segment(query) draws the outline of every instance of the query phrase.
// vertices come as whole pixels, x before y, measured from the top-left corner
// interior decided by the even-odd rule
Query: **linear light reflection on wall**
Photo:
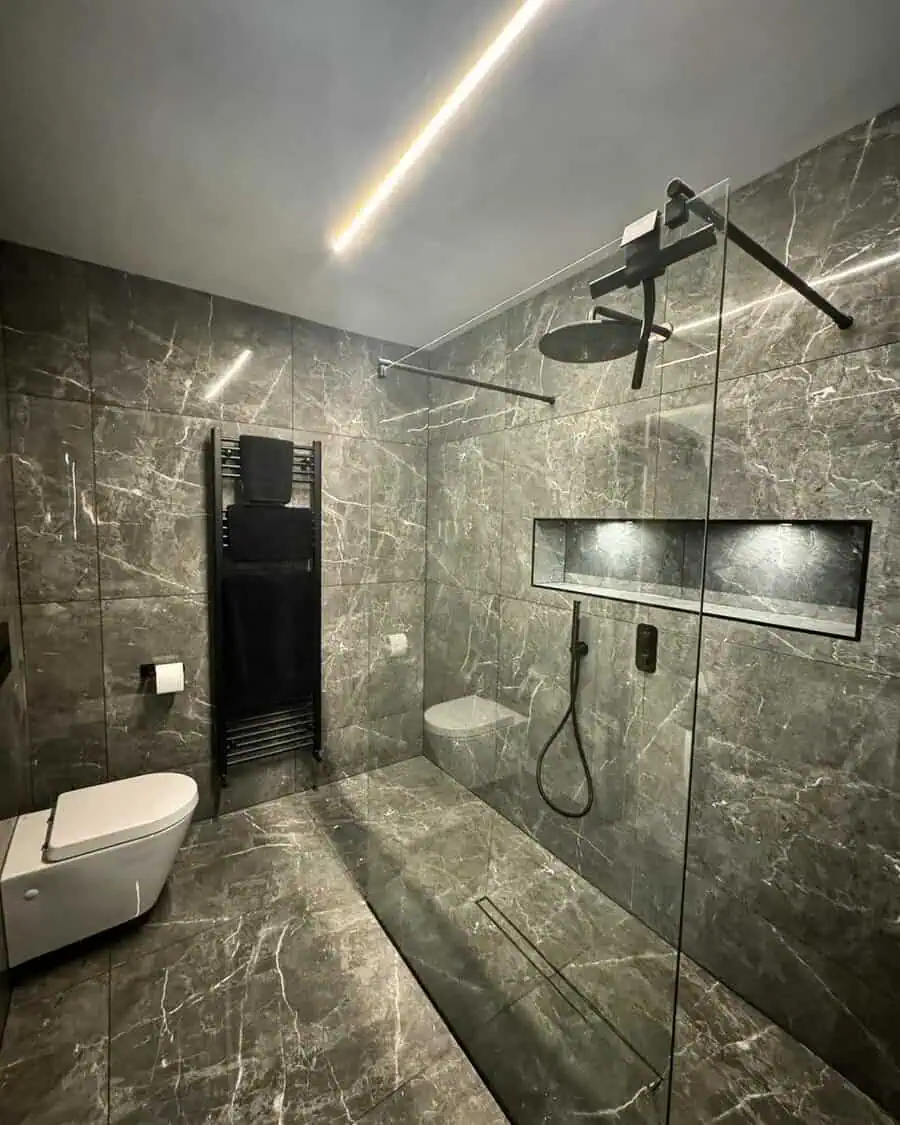
[[[229,382],[233,380],[246,365],[252,355],[252,349],[244,349],[236,358],[221,376],[212,382],[203,394],[204,400],[209,401],[217,397]]]
[[[896,264],[900,264],[900,250],[856,265],[836,270],[810,280],[809,284],[816,288],[839,283],[872,273]],[[725,309],[720,317],[724,321],[759,307],[782,299],[797,296],[790,288],[779,288],[775,292],[743,304]],[[683,325],[677,326],[673,338],[686,335],[688,332],[715,325],[720,318],[717,313]]]
[[[332,241],[332,249],[337,255],[346,250],[361,230],[383,206],[412,168],[431,146],[463,104],[481,84],[549,0],[526,0],[444,102],[399,160],[367,198],[350,222]]]

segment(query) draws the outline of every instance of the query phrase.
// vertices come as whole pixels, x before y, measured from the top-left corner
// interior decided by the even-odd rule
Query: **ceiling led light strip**
[[[465,102],[482,83],[549,0],[526,0],[432,117],[400,159],[369,196],[350,222],[333,240],[332,249],[337,255],[346,250],[362,229],[384,205],[411,169],[423,156]]]

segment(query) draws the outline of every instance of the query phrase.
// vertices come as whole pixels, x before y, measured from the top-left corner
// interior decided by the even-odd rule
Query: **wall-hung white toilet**
[[[477,695],[472,695],[436,704],[428,708],[424,714],[426,754],[439,766],[466,787],[474,789],[497,780],[507,758],[511,757],[520,764],[524,759],[527,743],[528,718],[504,705]]]
[[[191,777],[176,773],[154,773],[63,793],[54,808],[19,816],[0,877],[0,887],[9,961],[12,966],[119,925],[148,911],[158,899],[186,833],[199,797],[196,783]]]

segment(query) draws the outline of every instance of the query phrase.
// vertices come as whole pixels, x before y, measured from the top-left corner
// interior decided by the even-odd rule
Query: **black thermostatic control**
[[[658,632],[657,627],[647,624],[638,624],[636,632],[636,652],[635,661],[637,669],[646,673],[652,673],[656,672],[657,662]]]

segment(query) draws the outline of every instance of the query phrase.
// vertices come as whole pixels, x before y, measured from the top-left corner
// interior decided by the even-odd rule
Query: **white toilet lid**
[[[151,835],[177,823],[192,812],[198,802],[198,790],[195,780],[189,776],[173,772],[149,774],[67,792],[57,799],[44,856],[48,862],[71,858]]]
[[[524,716],[497,702],[474,695],[433,705],[426,710],[424,716],[426,728],[437,734],[445,734],[457,737],[467,737],[507,727],[519,721],[524,721]]]

